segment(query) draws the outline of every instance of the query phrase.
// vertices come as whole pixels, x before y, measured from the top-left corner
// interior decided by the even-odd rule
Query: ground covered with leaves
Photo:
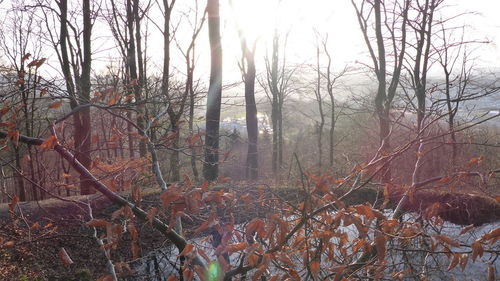
[[[95,280],[106,275],[107,271],[106,264],[107,260],[103,250],[97,242],[92,225],[98,230],[98,238],[106,235],[104,228],[108,221],[114,221],[114,225],[119,225],[124,209],[119,209],[100,194],[87,197],[80,196],[69,198],[65,201],[54,199],[38,202],[18,203],[16,208],[7,204],[0,206],[0,275],[3,280],[63,280],[76,281]],[[109,252],[113,261],[119,270],[119,275],[125,277],[134,275],[129,266],[131,262],[152,251],[166,246],[169,242],[147,222],[135,220],[133,226],[122,224],[126,230]],[[465,225],[471,223],[473,217],[462,218],[466,208],[475,210],[476,214],[482,214],[477,224],[500,220],[500,203],[475,196],[445,194],[417,193],[411,207],[418,211],[415,206],[425,203],[427,212],[436,212],[448,219],[452,218],[454,210],[462,211],[458,215]],[[263,217],[273,211],[256,204],[262,197],[271,197],[288,204],[299,204],[305,192],[299,189],[279,188],[243,184],[215,187],[223,191],[230,189],[240,197],[241,204],[232,213],[236,223],[247,222],[256,217]],[[142,193],[140,206],[147,211],[161,217],[168,222],[168,214],[162,214],[162,203],[160,192],[156,190],[150,190]],[[347,198],[345,203],[350,205],[384,201],[383,191],[371,187],[356,192]],[[202,214],[195,216],[185,214],[184,219],[184,235],[188,238],[206,235],[208,230],[199,228],[207,218]],[[71,200],[77,200],[90,203],[93,215],[93,221],[88,215],[88,209],[83,205],[74,204]],[[443,204],[439,205],[433,204],[443,200],[448,200],[449,209],[442,209]],[[452,205],[458,201],[465,206]],[[219,210],[222,218],[224,210]],[[392,199],[397,200],[396,192]],[[487,219],[484,214],[490,214]]]

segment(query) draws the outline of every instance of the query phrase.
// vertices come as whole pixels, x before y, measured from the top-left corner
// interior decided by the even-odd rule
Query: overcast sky
[[[330,51],[333,55],[336,68],[341,69],[345,64],[356,65],[356,61],[367,61],[368,57],[365,44],[350,0],[283,0],[278,9],[277,0],[234,0],[234,8],[229,7],[227,0],[221,0],[222,29],[225,69],[224,76],[226,81],[233,81],[240,78],[235,62],[240,56],[240,48],[235,27],[235,21],[246,31],[246,35],[250,38],[259,38],[257,50],[258,67],[263,68],[263,56],[270,44],[273,33],[273,27],[276,20],[282,33],[289,31],[288,53],[293,63],[314,63],[316,54],[315,46],[316,40],[314,30],[322,34],[328,34]],[[477,58],[476,65],[480,67],[500,67],[500,18],[497,13],[500,9],[500,1],[494,0],[447,0],[443,13],[443,18],[466,12],[475,12],[475,14],[467,14],[455,20],[454,26],[467,25],[466,38],[473,40],[488,40],[492,42],[487,45],[483,44],[474,54]],[[200,69],[208,69],[209,59],[200,59]],[[203,37],[200,50],[208,50],[204,45],[209,40]],[[203,52],[204,57],[209,54]]]
[[[222,35],[224,58],[224,82],[233,82],[241,80],[236,61],[241,57],[239,41],[235,26],[236,21],[251,41],[255,38],[259,38],[256,55],[258,72],[263,71],[263,58],[271,40],[276,21],[282,33],[290,32],[287,53],[291,63],[315,63],[315,37],[314,30],[329,36],[329,48],[334,58],[335,68],[340,69],[347,64],[360,66],[355,62],[362,61],[369,62],[365,44],[350,0],[282,0],[281,6],[277,4],[278,0],[233,0],[235,7],[230,7],[228,0],[221,0]],[[467,35],[468,39],[490,40],[492,44],[484,45],[474,54],[478,57],[476,65],[480,67],[500,67],[500,19],[497,14],[500,9],[500,0],[446,0],[445,17],[468,11],[478,13],[461,17],[455,21],[456,25],[468,24]],[[104,72],[112,57],[118,58],[113,38],[105,22],[97,22],[93,34],[95,40],[93,45],[94,57],[93,69],[97,72]],[[150,33],[149,38],[148,55],[153,66],[149,70],[161,69],[163,46],[163,39],[154,24],[149,24],[148,29]],[[207,31],[205,28],[200,35],[197,48],[199,56],[196,76],[208,79],[209,67],[209,53]],[[178,18],[182,11],[186,12],[188,7],[193,7],[196,1],[202,10],[207,0],[178,0],[173,15]],[[190,36],[189,24],[182,20],[176,36],[179,40],[179,44],[183,49],[188,45]],[[172,65],[177,67],[181,73],[184,68],[182,58],[173,43]],[[153,8],[150,16],[160,27],[164,24],[158,7]],[[50,48],[44,48],[43,55],[49,57],[54,70],[58,68],[58,63]],[[13,3],[7,0],[1,4],[1,14]],[[10,24],[6,20],[1,24]]]

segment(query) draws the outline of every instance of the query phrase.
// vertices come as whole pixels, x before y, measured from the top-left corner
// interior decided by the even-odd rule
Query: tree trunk
[[[91,61],[91,31],[92,25],[91,21],[90,0],[83,0],[82,10],[83,18],[83,60],[80,67],[73,63],[75,59],[69,60],[69,47],[67,43],[68,37],[68,13],[67,0],[61,0],[58,4],[60,11],[60,39],[59,45],[61,52],[60,63],[65,80],[66,88],[70,97],[70,105],[73,110],[79,105],[84,104],[89,102],[91,85],[90,79]],[[73,114],[74,130],[73,134],[74,136],[75,158],[87,168],[90,168],[91,162],[91,129],[90,108],[88,107]],[[80,193],[83,195],[90,194],[94,192],[91,185],[84,174],[80,178]],[[78,69],[81,69],[81,74],[77,73]],[[74,72],[72,76],[71,65]]]
[[[379,68],[377,73],[378,83],[378,88],[375,100],[375,105],[379,120],[379,132],[381,151],[383,153],[390,153],[390,142],[389,138],[390,128],[390,102],[388,102],[386,90],[386,64],[384,40],[382,33],[382,29],[381,0],[375,0],[374,8],[375,14],[375,24],[377,43],[378,50]],[[390,164],[388,161],[381,171],[382,177],[382,182],[386,183],[391,181],[391,173]]]
[[[169,70],[170,58],[170,24],[171,8],[169,5],[168,0],[163,0],[164,6],[164,24],[163,37],[164,45],[163,62],[162,85],[162,94],[165,98],[169,99],[169,82],[170,74]]]
[[[329,133],[329,162],[330,168],[334,169],[334,149],[335,143],[334,145],[335,123],[335,113],[334,102],[332,98],[331,105],[332,103],[331,116],[331,123]]]
[[[453,106],[452,108],[452,104],[450,92],[450,75],[451,75],[446,68],[447,67],[444,67],[445,75],[445,84],[446,82],[445,88],[446,102],[448,113],[448,124],[450,135],[450,139],[452,147],[452,167],[456,167],[457,150],[456,141],[456,136],[454,128],[454,122],[455,112]]]
[[[24,114],[25,130],[26,135],[31,136],[33,135],[32,127],[33,127],[34,118],[29,118],[31,112],[31,117],[33,117],[34,106],[32,106],[31,111],[28,106],[29,98],[29,90],[26,89],[26,83],[22,83],[19,87],[21,94],[22,101],[24,105],[22,108]],[[32,200],[36,201],[38,200],[37,189],[35,185],[36,182],[35,173],[33,162],[34,157],[33,156],[32,149],[29,145],[27,148],[27,152],[30,158],[29,164],[30,172],[31,183],[30,184],[31,188]],[[21,61],[20,68],[18,72],[18,77],[24,77],[21,79],[25,79],[24,61]],[[31,70],[28,77],[28,88],[32,88],[36,92],[36,75],[33,80],[35,85],[31,85]],[[26,193],[26,187],[23,180],[22,185],[22,193]],[[17,157],[20,157],[19,152],[17,147],[16,156],[16,167],[18,164]],[[19,163],[20,166],[16,168],[21,171],[22,167],[22,163]],[[34,102],[34,98],[31,100]]]
[[[188,77],[187,81],[186,86],[189,92],[189,115],[188,119],[189,133],[194,135],[194,115],[195,103],[196,103],[195,99],[195,95],[193,87],[193,81],[194,61],[194,57],[190,68],[188,63]],[[193,145],[191,148],[191,154],[190,159],[192,172],[195,179],[197,182],[199,179],[199,175],[196,163],[196,149]],[[190,53],[188,52],[186,60],[190,62]],[[194,47],[192,51],[194,54]]]
[[[83,0],[83,58],[81,76],[81,96],[80,103],[88,103],[90,100],[91,80],[90,82],[91,60],[91,32],[92,26],[91,19],[90,0]],[[85,168],[90,169],[91,163],[91,126],[90,107],[83,108],[78,115],[80,120],[79,127],[75,127],[75,131],[81,132],[78,134],[80,138],[78,142],[80,146],[79,151],[76,157]],[[95,193],[92,186],[91,180],[85,175],[81,175],[80,178],[80,194],[85,195]]]
[[[134,127],[131,123],[127,123],[127,134],[129,154],[129,158],[131,159],[135,158],[135,151],[134,138],[132,134],[134,131]],[[128,120],[132,120],[132,113],[131,111],[127,111],[126,115]]]
[[[381,145],[380,151],[384,154],[389,153],[391,148],[390,139],[390,123],[389,108],[380,113],[379,114],[379,133],[380,137]],[[381,171],[381,179],[383,183],[390,183],[392,176],[390,161],[387,161]]]
[[[279,99],[278,76],[278,71],[279,49],[279,40],[278,35],[275,30],[275,33],[273,39],[272,59],[271,63],[270,84],[270,89],[272,96],[272,112],[271,114],[273,131],[272,148],[273,148],[272,155],[272,162],[273,172],[275,176],[278,176],[280,164],[279,159],[280,159],[279,152],[280,151],[279,138],[280,127],[279,122],[280,117],[279,106]]]
[[[317,77],[316,94],[318,105],[319,112],[320,116],[320,120],[318,128],[318,167],[320,172],[321,172],[322,166],[322,153],[323,155],[322,146],[322,138],[325,121],[323,110],[323,102],[321,94],[321,82],[320,59],[320,53],[319,44],[317,47]]]
[[[207,100],[206,123],[205,152],[205,161],[203,171],[205,180],[214,181],[218,176],[219,146],[219,133],[222,86],[222,51],[220,33],[219,0],[208,0],[207,4],[208,20],[209,37],[211,53],[211,63],[210,82]]]
[[[272,111],[271,115],[273,132],[272,139],[272,164],[273,174],[276,176],[278,172],[278,133],[279,129],[278,124],[278,120],[277,103],[276,98],[273,93]]]
[[[357,14],[359,24],[366,44],[373,62],[373,66],[378,82],[378,87],[374,103],[379,122],[380,151],[382,155],[390,153],[390,128],[391,122],[389,113],[392,107],[392,103],[399,83],[402,66],[405,60],[406,36],[406,27],[408,23],[408,12],[410,4],[410,0],[405,0],[404,6],[398,5],[401,9],[401,18],[398,18],[401,28],[401,37],[392,36],[388,39],[384,37],[383,27],[390,29],[391,24],[395,26],[397,19],[390,19],[394,21],[389,24],[387,18],[382,19],[385,13],[385,6],[382,14],[381,6],[387,4],[381,0],[373,0],[373,10],[370,10],[370,14],[373,14],[375,18],[374,24],[376,40],[377,52],[375,50],[370,39],[368,28],[373,25],[368,25],[362,8],[358,8],[354,1],[352,2]],[[388,90],[386,89],[387,83],[387,74],[386,55],[385,46],[393,46],[394,68]],[[382,182],[387,183],[391,181],[391,171],[390,162],[386,162],[380,172]],[[401,47],[398,52],[397,46]],[[390,43],[385,41],[390,39]]]
[[[336,115],[335,106],[336,106],[334,98],[333,91],[331,84],[330,78],[328,78],[328,90],[330,98],[331,108],[330,122],[331,122],[330,126],[329,135],[329,160],[330,168],[333,169],[334,167],[334,151],[335,141],[334,137],[335,137]],[[328,69],[328,77],[330,77],[329,75],[330,71]]]
[[[180,167],[179,152],[180,144],[179,146],[180,136],[180,132],[177,119],[171,119],[171,130],[173,135],[174,133],[174,138],[171,145],[173,149],[172,152],[170,160],[170,180],[174,182],[180,181]]]
[[[248,146],[246,166],[246,175],[247,179],[257,179],[258,175],[258,127],[257,110],[255,98],[255,83],[256,71],[254,59],[254,53],[245,48],[246,52],[247,69],[245,75],[245,96],[246,116],[246,120],[248,140]]]
[[[278,113],[278,129],[279,127],[278,136],[278,163],[279,173],[283,167],[283,147],[284,143],[283,132],[283,97],[280,98]]]
[[[137,55],[138,74],[138,78],[137,85],[134,89],[135,91],[134,93],[137,106],[137,124],[140,130],[144,130],[146,125],[145,120],[145,109],[142,103],[143,98],[141,93],[146,87],[146,76],[142,51],[141,23],[141,18],[139,14],[139,0],[133,0],[133,11],[135,23],[135,34]],[[139,153],[140,157],[145,157],[147,154],[147,149],[146,142],[142,139],[139,143]]]
[[[138,126],[141,130],[145,128],[143,113],[143,108],[140,104],[141,100],[141,87],[143,82],[139,77],[137,71],[137,66],[139,63],[139,68],[142,69],[142,58],[140,62],[136,62],[136,56],[142,55],[139,53],[140,45],[137,46],[138,49],[136,54],[136,48],[135,44],[137,39],[138,44],[140,44],[140,27],[138,12],[138,1],[127,0],[126,5],[127,25],[129,41],[127,45],[127,65],[129,69],[131,86],[133,88],[133,92],[137,109],[136,121]],[[140,157],[146,156],[147,150],[144,140],[139,140],[139,153]],[[131,158],[134,158],[133,143],[133,138],[129,136],[129,143],[132,145],[131,150]],[[134,22],[136,28],[134,33]],[[139,38],[134,38],[138,36]]]
[[[24,181],[22,173],[22,169],[20,153],[19,147],[15,146],[15,144],[13,144],[14,148],[14,152],[16,169],[15,173],[14,171],[16,184],[19,192],[18,191],[20,201],[25,201],[29,198],[26,197],[26,193]]]
[[[192,76],[191,78],[191,82],[189,85],[189,117],[188,121],[189,131],[190,134],[194,134],[194,116],[195,98],[194,89],[193,91]],[[193,145],[193,147],[191,147],[191,154],[190,159],[192,172],[195,179],[197,182],[199,179],[199,175],[196,163],[196,149]]]
[[[330,119],[329,142],[329,163],[330,169],[333,169],[334,163],[334,137],[336,121],[335,102],[333,90],[333,86],[336,79],[332,82],[331,73],[332,58],[328,50],[327,45],[327,38],[323,42],[323,46],[325,54],[327,58],[328,63],[326,71],[327,87],[327,91],[330,99],[331,107]]]

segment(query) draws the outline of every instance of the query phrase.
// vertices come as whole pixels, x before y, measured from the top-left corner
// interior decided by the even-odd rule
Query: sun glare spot
[[[222,275],[222,271],[221,267],[218,262],[211,262],[207,267],[206,276],[206,280],[209,281],[217,281],[221,280]]]
[[[285,4],[283,1],[275,0],[255,0],[253,1],[237,1],[233,2],[231,14],[233,15],[233,19],[248,41],[261,40],[271,38],[276,30],[281,34],[286,33],[295,23],[299,17],[298,15],[299,8],[298,1],[287,1]]]

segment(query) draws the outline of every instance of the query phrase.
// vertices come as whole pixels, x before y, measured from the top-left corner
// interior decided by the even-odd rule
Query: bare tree
[[[432,35],[432,30],[434,23],[433,18],[438,5],[444,1],[442,0],[426,0],[423,4],[417,3],[413,9],[416,11],[416,15],[414,19],[408,20],[408,23],[415,33],[416,41],[413,45],[415,50],[415,56],[410,59],[413,63],[410,71],[409,69],[413,89],[417,100],[417,120],[418,132],[423,125],[422,123],[425,115],[426,107],[427,76],[430,66],[430,62]]]
[[[256,45],[258,40],[257,38],[249,48],[247,39],[239,26],[238,22],[236,22],[242,55],[239,65],[245,87],[245,97],[246,121],[248,141],[248,146],[245,172],[246,178],[254,180],[258,178],[258,136],[259,132],[257,114],[257,107],[255,97],[255,88],[256,74],[255,57]],[[230,5],[232,6],[234,2],[230,1]]]
[[[133,111],[136,111],[136,118],[138,126],[143,130],[145,125],[144,112],[145,110],[142,92],[145,88],[145,79],[144,66],[141,42],[141,21],[147,11],[140,12],[139,2],[136,0],[124,0],[122,7],[115,0],[111,0],[108,15],[104,16],[110,28],[116,43],[118,45],[123,62],[124,69],[123,74],[123,84],[127,93],[127,102],[130,106],[130,110],[126,111],[127,119],[133,119]],[[133,134],[134,128],[129,124],[127,127],[128,134],[129,154],[131,158],[135,158],[135,147]],[[141,158],[146,155],[146,145],[144,140],[139,140],[139,154]],[[131,98],[133,95],[135,102]]]
[[[141,42],[141,20],[144,16],[139,13],[139,0],[127,0],[126,4],[127,24],[129,42],[127,50],[128,66],[130,70],[130,77],[136,104],[138,104],[137,109],[137,124],[142,131],[145,127],[144,106],[141,104],[143,99],[141,92],[145,84],[145,73],[143,65],[143,58]],[[139,153],[140,157],[146,156],[147,151],[145,142],[142,139],[139,143]]]
[[[44,62],[46,58],[41,58],[41,46],[35,35],[37,22],[32,10],[24,11],[25,1],[13,1],[11,6],[6,14],[5,25],[0,32],[0,49],[3,53],[10,64],[11,68],[2,79],[10,82],[14,87],[13,92],[9,91],[1,94],[1,102],[4,103],[4,110],[9,103],[11,107],[18,107],[18,112],[12,114],[12,121],[11,134],[16,131],[22,134],[33,135],[37,127],[35,112],[39,112],[38,103],[39,99],[36,94],[40,90],[41,78],[38,72],[39,66],[38,61]],[[24,148],[21,144],[12,143],[12,152],[15,164],[14,175],[19,197],[22,202],[30,198],[38,201],[39,197],[35,186],[41,178],[36,176],[35,161],[37,157],[36,152],[31,146],[27,146],[27,151],[29,158],[34,160],[28,162],[29,173],[31,181],[26,184],[23,175],[25,171],[22,164],[22,156],[25,152]],[[28,185],[32,188],[29,190],[25,189]],[[11,23],[7,27],[7,22]],[[7,111],[2,114],[1,115],[7,114]]]
[[[207,0],[208,23],[209,37],[211,53],[211,63],[210,80],[207,100],[206,123],[205,152],[205,161],[203,169],[204,179],[211,181],[216,179],[218,175],[219,155],[219,129],[221,105],[222,83],[222,50],[220,34],[219,0]]]
[[[184,84],[184,89],[179,89],[179,95],[175,97],[169,93],[170,99],[167,111],[170,121],[170,125],[173,136],[172,147],[173,149],[170,161],[171,177],[172,181],[179,181],[180,179],[180,141],[180,122],[185,113],[185,108],[189,99],[189,125],[190,133],[192,133],[193,125],[194,106],[195,101],[194,84],[195,54],[195,47],[197,38],[205,22],[205,11],[202,17],[198,22],[198,10],[194,9],[195,19],[191,39],[186,50],[183,50],[178,41],[176,41],[178,48],[185,58],[186,68],[186,80]],[[192,168],[195,178],[198,178],[196,166],[195,159],[195,152],[192,150],[191,160]]]
[[[341,113],[336,111],[337,105],[335,98],[334,90],[337,83],[339,79],[345,75],[348,69],[347,66],[342,70],[337,73],[333,73],[332,64],[332,56],[328,48],[328,35],[326,35],[322,42],[323,49],[327,59],[326,73],[321,74],[326,80],[326,87],[330,102],[331,107],[330,118],[329,143],[329,164],[332,169],[334,165],[335,132],[335,129],[337,121]]]
[[[437,62],[443,71],[444,79],[444,84],[439,90],[444,94],[444,98],[441,98],[435,101],[438,105],[444,103],[446,108],[448,128],[452,151],[452,157],[451,162],[453,167],[456,167],[458,151],[457,146],[457,138],[455,130],[457,113],[460,107],[464,102],[480,98],[496,91],[495,87],[491,87],[473,86],[473,82],[474,62],[472,56],[472,51],[469,47],[473,45],[488,43],[484,41],[474,40],[467,41],[464,39],[466,26],[458,27],[445,27],[446,20],[439,19],[441,36],[436,40],[432,44],[433,51],[437,54]],[[458,29],[462,34],[455,34]]]
[[[289,70],[286,59],[286,52],[288,33],[286,33],[284,39],[281,38],[277,29],[275,29],[271,53],[271,57],[265,56],[266,74],[266,86],[263,87],[271,104],[272,108],[271,116],[273,132],[272,145],[273,149],[272,156],[272,162],[273,172],[276,176],[283,165],[283,146],[284,142],[283,133],[283,108],[285,97],[289,93],[291,80],[295,70],[290,68]]]
[[[82,105],[90,103],[90,97],[91,83],[90,78],[92,54],[91,49],[92,21],[92,13],[90,0],[82,0],[82,14],[83,28],[81,32],[82,37],[80,38],[80,33],[75,26],[75,23],[71,23],[68,17],[68,0],[62,0],[56,3],[59,9],[58,15],[60,26],[58,41],[50,30],[48,15],[44,9],[45,18],[52,42],[57,53],[64,79],[72,110],[78,108],[73,116],[74,128],[75,158],[85,167],[89,170],[91,163],[91,126],[90,107]],[[83,173],[80,177],[80,190],[81,194],[89,194],[94,192],[89,179]],[[73,36],[70,35],[69,29],[73,31]]]
[[[316,47],[316,71],[317,73],[315,94],[317,103],[318,103],[318,108],[320,116],[320,120],[318,126],[318,167],[321,173],[322,166],[322,162],[323,148],[322,141],[323,133],[325,122],[325,116],[323,106],[323,97],[321,91],[321,80],[320,55],[320,47],[319,42],[317,42]],[[333,111],[333,104],[332,102],[332,113]],[[317,40],[318,41],[318,37]]]
[[[379,132],[381,147],[380,149],[381,153],[387,153],[391,150],[390,137],[391,125],[390,112],[392,105],[400,79],[401,72],[406,53],[407,35],[406,31],[410,1],[406,0],[400,5],[398,1],[390,2],[386,2],[379,0],[370,1],[362,0],[358,5],[355,0],[351,1],[355,9],[359,25],[369,52],[373,65],[373,70],[377,78],[378,86],[375,101],[375,107],[379,122]],[[387,59],[386,44],[390,44],[392,51],[388,54],[392,56],[393,66],[392,72],[388,75],[388,67]],[[386,163],[386,167],[382,175],[382,181],[387,182],[391,181],[391,174],[390,163]],[[370,37],[371,35],[370,30],[373,26],[375,34],[376,50],[374,47]],[[375,18],[372,26],[371,20],[372,16]],[[389,34],[389,37],[384,37],[385,32]]]
[[[204,10],[201,19],[199,17],[199,7],[197,1],[193,10],[189,10],[194,14],[194,20],[192,26],[192,32],[191,39],[186,50],[185,51],[177,44],[185,60],[186,68],[186,78],[184,92],[184,98],[189,98],[189,106],[188,121],[189,133],[192,135],[197,135],[194,131],[194,118],[195,106],[197,101],[194,77],[194,74],[196,66],[196,41],[206,21],[206,10]],[[197,159],[196,152],[196,147],[191,143],[191,152],[190,159],[192,172],[194,177],[198,182],[199,176],[196,163]],[[187,100],[183,99],[182,104],[183,108],[186,101]]]

